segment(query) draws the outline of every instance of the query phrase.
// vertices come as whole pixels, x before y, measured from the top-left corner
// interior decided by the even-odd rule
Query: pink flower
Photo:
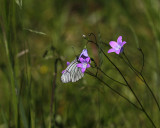
[[[90,63],[90,58],[88,56],[87,58],[83,59],[85,58],[79,58],[79,59],[81,63],[79,63],[78,62],[77,67],[80,67],[82,72],[83,73],[84,73],[86,69],[90,67],[89,61]]]
[[[116,43],[116,41],[110,41],[109,43],[112,48],[108,50],[108,53],[115,52],[117,54],[121,54],[119,53],[123,52],[123,45],[127,42],[125,41],[122,42],[122,36],[119,36]]]
[[[89,56],[88,57],[88,53],[87,49],[83,49],[82,53],[80,54],[79,59],[80,63],[77,64],[77,67],[81,68],[82,73],[84,73],[86,69],[90,67],[90,64],[88,63],[91,63],[91,60]]]

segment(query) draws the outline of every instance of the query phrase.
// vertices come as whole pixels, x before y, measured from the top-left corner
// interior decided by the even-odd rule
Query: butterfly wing
[[[61,81],[64,83],[73,82],[75,82],[82,78],[84,75],[84,73],[82,73],[81,68],[77,67],[78,62],[77,58],[71,62],[65,70],[61,77]]]
[[[78,61],[76,64],[72,69],[70,74],[71,76],[71,82],[75,82],[82,78],[84,75],[84,73],[82,73],[81,68],[77,67]]]

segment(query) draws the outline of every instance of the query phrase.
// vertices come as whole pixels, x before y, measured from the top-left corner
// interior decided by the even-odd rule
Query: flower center
[[[116,45],[115,48],[115,50],[117,50],[121,49],[121,46],[120,45]]]
[[[87,63],[85,61],[83,64],[82,62],[82,67],[85,68],[87,67]]]

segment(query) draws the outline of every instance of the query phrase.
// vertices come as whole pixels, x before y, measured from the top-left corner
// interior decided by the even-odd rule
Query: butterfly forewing
[[[70,73],[73,67],[76,63],[76,58],[75,60],[71,62],[65,70],[61,77],[61,81],[64,83],[67,83],[71,81],[71,77]]]

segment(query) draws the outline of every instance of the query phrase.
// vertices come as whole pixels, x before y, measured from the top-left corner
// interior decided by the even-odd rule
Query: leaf
[[[8,128],[8,125],[6,117],[2,108],[1,109],[1,115],[5,124],[4,123],[4,128]]]
[[[20,101],[20,107],[19,105],[20,109],[20,113],[22,121],[24,128],[28,128],[28,124],[25,112],[21,99]]]
[[[26,30],[30,32],[42,35],[45,35],[46,37],[47,34],[43,32],[38,31],[30,29],[24,28],[24,30]]]

